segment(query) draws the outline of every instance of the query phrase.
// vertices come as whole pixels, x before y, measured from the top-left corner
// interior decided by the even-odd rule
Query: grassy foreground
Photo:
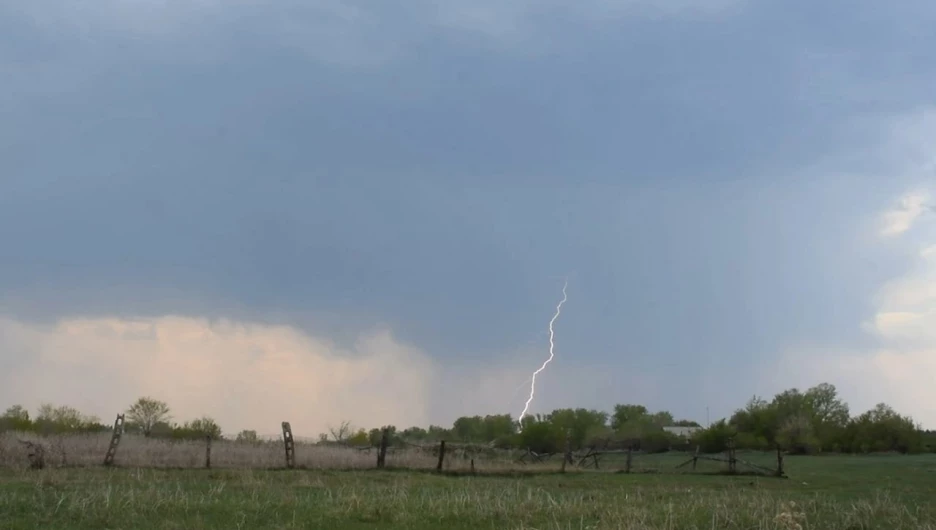
[[[366,528],[427,529],[639,529],[713,528],[936,529],[936,457],[879,456],[875,457],[813,457],[787,458],[788,480],[757,477],[580,472],[526,476],[438,476],[430,473],[401,471],[332,471],[172,470],[77,468],[36,471],[0,471],[0,527],[7,529],[59,528],[90,529],[252,529],[283,528],[362,529]]]

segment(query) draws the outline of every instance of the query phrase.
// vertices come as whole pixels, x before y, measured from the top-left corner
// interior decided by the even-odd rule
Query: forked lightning
[[[535,395],[536,376],[545,369],[548,364],[554,359],[554,331],[553,326],[555,322],[560,315],[562,305],[566,302],[567,298],[566,290],[568,285],[568,280],[566,280],[563,286],[562,292],[563,296],[561,301],[557,305],[555,313],[549,323],[549,356],[539,369],[534,372],[532,376],[531,387],[531,392],[519,417],[520,429],[522,431],[522,421],[526,414]]]

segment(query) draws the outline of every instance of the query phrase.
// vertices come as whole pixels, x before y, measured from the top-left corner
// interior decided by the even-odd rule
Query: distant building
[[[691,436],[703,428],[699,427],[677,426],[666,426],[668,427],[663,427],[664,431],[669,433],[683,438],[688,440]]]

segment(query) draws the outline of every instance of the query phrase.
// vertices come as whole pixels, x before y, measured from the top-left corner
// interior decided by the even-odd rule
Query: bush
[[[546,422],[531,422],[525,425],[523,431],[517,435],[519,446],[537,453],[552,453],[559,452],[564,444],[560,441],[564,438],[552,423]]]
[[[718,453],[726,451],[728,447],[728,440],[735,436],[736,432],[734,428],[727,424],[726,420],[722,420],[713,423],[710,427],[697,432],[693,437],[692,441],[699,446],[701,452],[706,453]]]
[[[755,435],[756,434],[745,432],[739,432],[735,437],[735,444],[736,448],[758,451],[765,451],[771,449],[769,442],[764,437]]]
[[[669,451],[672,446],[680,442],[679,438],[671,434],[661,430],[662,431],[651,432],[644,434],[640,439],[640,446],[642,450],[648,453],[660,453]]]

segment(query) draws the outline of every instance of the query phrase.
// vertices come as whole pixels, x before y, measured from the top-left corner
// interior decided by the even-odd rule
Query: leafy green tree
[[[19,405],[15,405],[8,408],[0,418],[0,432],[7,431],[29,431],[33,429],[33,425],[28,412],[25,408]]]
[[[689,427],[702,427],[698,422],[691,420],[682,419],[674,422],[672,426]]]
[[[427,440],[432,441],[446,440],[450,439],[454,439],[451,430],[443,428],[444,427],[434,425],[430,425],[427,431]]]
[[[235,438],[235,442],[242,443],[258,443],[259,439],[257,432],[254,430],[242,430],[237,434]]]
[[[141,397],[128,408],[126,413],[128,420],[134,424],[142,433],[146,437],[151,436],[154,426],[160,423],[165,423],[169,421],[170,417],[170,408],[166,403],[149,397]]]
[[[762,439],[771,445],[776,444],[779,427],[777,424],[776,409],[772,404],[757,396],[749,400],[744,408],[737,410],[728,422],[738,432],[747,434],[754,439]]]
[[[401,439],[413,442],[422,442],[427,440],[429,436],[428,430],[417,426],[412,426],[401,431],[399,435]]]
[[[31,421],[30,420],[29,412],[25,408],[20,405],[13,405],[7,409],[1,417],[7,419],[25,422]]]
[[[895,451],[906,453],[915,453],[923,450],[923,431],[910,417],[900,415],[889,406],[881,402],[873,409],[864,413],[853,420],[847,428],[850,448],[855,452],[872,452]]]
[[[482,441],[487,442],[493,442],[506,440],[512,436],[517,432],[517,424],[509,413],[499,415],[486,415],[482,421]]]
[[[517,436],[518,442],[521,447],[537,453],[554,453],[562,451],[564,445],[565,433],[554,424],[539,417],[525,417],[522,430]]]
[[[681,438],[665,431],[661,429],[659,430],[648,431],[640,437],[640,449],[645,452],[650,453],[662,453],[670,450],[673,446],[685,443]]]
[[[650,415],[650,422],[660,427],[665,427],[674,425],[675,421],[673,416],[670,412],[666,411],[660,411]]]
[[[220,439],[222,433],[221,428],[214,419],[204,415],[203,417],[187,422],[183,425],[182,429],[186,434],[190,433],[198,437],[210,437],[213,439]]]
[[[464,442],[484,442],[484,431],[483,418],[480,416],[464,416],[455,420],[452,429],[452,433],[456,440]]]
[[[711,424],[708,428],[699,431],[692,437],[692,442],[698,445],[701,452],[708,453],[718,453],[727,450],[728,440],[736,435],[736,429],[727,423],[726,420],[722,419]]]
[[[34,425],[39,432],[50,433],[80,432],[101,429],[100,420],[95,416],[85,415],[73,407],[67,406],[54,406],[50,404],[44,404],[39,407]]]
[[[822,383],[807,390],[805,394],[805,400],[810,422],[817,442],[823,451],[835,451],[841,449],[842,437],[851,418],[848,405],[839,398],[836,387],[828,383]]]
[[[784,448],[792,454],[813,454],[820,451],[821,446],[815,433],[813,425],[807,412],[802,412],[786,418],[778,433],[778,440],[780,447]]]
[[[558,432],[569,434],[572,449],[577,450],[585,446],[601,435],[605,434],[605,429],[608,419],[608,413],[600,411],[580,408],[576,409],[557,409],[546,416],[546,420],[554,425]]]
[[[353,434],[346,439],[346,443],[352,446],[360,447],[364,447],[370,445],[368,432],[364,429],[358,429],[358,431]]]
[[[368,434],[368,441],[371,446],[379,446],[383,434],[383,430],[386,428],[388,436],[388,444],[392,445],[394,443],[398,440],[397,434],[395,426],[389,425],[382,428],[375,428],[370,430]]]
[[[616,431],[620,430],[625,424],[636,422],[643,422],[647,420],[648,412],[647,408],[643,405],[623,404],[616,404],[611,415],[611,428]]]

